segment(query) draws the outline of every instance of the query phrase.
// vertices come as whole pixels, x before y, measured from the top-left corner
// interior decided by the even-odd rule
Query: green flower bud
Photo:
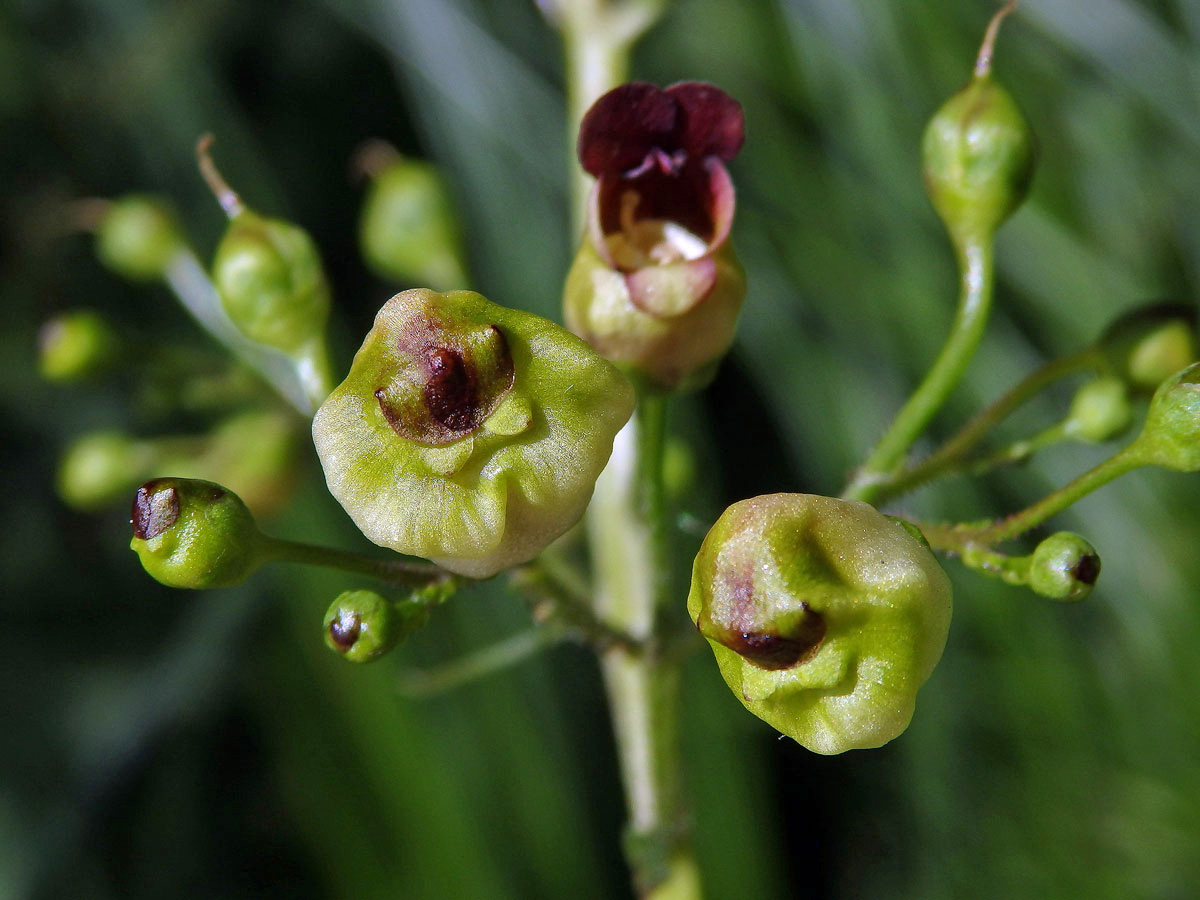
[[[1143,307],[1121,316],[1107,328],[1099,340],[1098,345],[1110,369],[1127,382],[1135,392],[1151,393],[1164,381],[1200,358],[1196,332],[1197,317],[1194,305],[1166,302]]]
[[[57,490],[64,502],[73,508],[86,511],[96,510],[124,496],[143,479],[147,464],[155,454],[150,446],[123,433],[114,431],[101,431],[85,435],[76,440],[65,452],[59,464],[57,476]]]
[[[130,546],[138,555],[147,573],[166,586],[195,589],[228,587],[241,583],[264,562],[262,537],[249,511],[238,497],[224,488],[210,482],[178,478],[164,478],[146,482],[137,492],[131,510],[133,537]]]
[[[103,215],[96,230],[96,251],[101,263],[116,273],[134,281],[151,281],[163,278],[170,261],[184,246],[184,240],[174,214],[167,203],[158,198],[145,195],[130,195],[112,202]]]
[[[415,602],[392,603],[372,590],[345,591],[336,598],[327,611],[324,620],[325,644],[349,661],[359,663],[372,661],[381,657],[427,622],[430,610],[427,604]]]
[[[317,248],[306,231],[284,220],[264,217],[245,208],[240,198],[223,180],[207,153],[212,137],[207,135],[197,147],[201,170],[232,221],[218,246],[213,265],[213,280],[227,315],[241,332],[250,339],[295,356],[322,337],[330,307],[330,292]]]
[[[104,369],[113,360],[118,344],[117,336],[105,320],[94,311],[80,309],[61,314],[44,323],[38,334],[40,374],[49,381],[67,382],[83,379]]]
[[[849,749],[878,747],[899,735],[911,720],[917,693],[943,652],[951,616],[950,583],[927,547],[902,524],[864,503],[800,494],[774,494],[741,501],[728,508],[709,532],[695,561],[687,609],[711,645],[725,681],[748,710],[815,752],[832,755]]]
[[[1015,211],[1026,195],[1033,173],[1036,155],[1034,138],[1023,116],[1009,92],[995,82],[991,74],[992,49],[1000,21],[1012,8],[1011,3],[995,16],[983,44],[972,81],[939,109],[926,128],[922,147],[925,184],[933,205],[956,242],[965,238],[986,239]]]
[[[346,378],[317,411],[312,432],[330,490],[369,539],[400,552],[430,558],[449,571],[483,578],[531,559],[580,518],[611,451],[613,438],[632,413],[633,390],[617,370],[574,336],[538,316],[501,307],[470,291],[439,293],[419,288],[398,294],[382,307]]]
[[[1028,586],[1038,595],[1060,601],[1075,601],[1083,599],[1091,592],[1099,576],[1101,565],[1099,556],[1092,544],[1079,535],[1069,532],[1059,532],[1040,542],[1029,559]]]
[[[362,253],[368,264],[380,277],[402,283],[430,285],[440,290],[463,287],[467,282],[458,222],[445,185],[438,171],[431,164],[401,156],[389,148],[385,152],[374,143],[365,150],[374,157],[386,152],[386,159],[375,159],[371,182],[366,195],[359,226],[359,236]]]
[[[1110,440],[1118,436],[1128,428],[1133,418],[1133,411],[1126,382],[1118,377],[1100,377],[1082,386],[1075,394],[1068,415],[1063,424],[1064,431],[1067,435],[1081,440],[1098,443]]]
[[[1200,471],[1200,364],[1194,364],[1162,383],[1152,398],[1143,430],[1132,450],[1137,451],[1145,462],[1185,472]]]

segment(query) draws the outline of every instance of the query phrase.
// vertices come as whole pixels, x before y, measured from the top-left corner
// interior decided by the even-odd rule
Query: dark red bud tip
[[[161,534],[171,527],[177,520],[180,512],[178,494],[174,487],[164,486],[160,480],[154,480],[144,484],[137,490],[131,511],[131,522],[135,537],[142,540],[149,540]]]
[[[330,636],[335,646],[344,653],[350,650],[358,640],[361,632],[361,619],[357,614],[349,612],[344,612],[333,618],[329,625]]]
[[[721,642],[761,669],[772,670],[790,669],[809,661],[816,653],[826,633],[826,626],[822,617],[807,609],[803,621],[793,634],[788,635],[760,632],[745,632],[735,633]]]
[[[1075,580],[1090,586],[1095,584],[1100,573],[1101,565],[1098,555],[1090,554],[1082,557],[1072,570],[1071,574]]]
[[[680,143],[691,158],[717,157],[727,162],[736,156],[744,142],[745,132],[744,113],[740,104],[726,93],[713,85],[701,82],[681,82],[667,88],[665,92],[678,102],[684,113],[684,127]]]

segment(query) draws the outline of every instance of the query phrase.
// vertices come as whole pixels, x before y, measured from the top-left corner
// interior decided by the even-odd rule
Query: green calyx
[[[266,560],[264,541],[251,514],[237,495],[214,483],[180,478],[164,478],[146,482],[137,492],[131,510],[133,537],[130,546],[138,555],[147,573],[164,585],[181,588],[198,589],[227,587],[240,584]]]
[[[153,196],[134,194],[117,199],[108,207],[96,230],[96,252],[102,264],[121,276],[136,281],[150,281],[162,279],[172,259],[184,246],[184,240],[174,214],[166,202]]]
[[[372,590],[345,591],[338,596],[327,610],[324,620],[325,644],[348,661],[358,663],[370,662],[380,658],[427,622],[430,610],[429,604],[412,599],[396,603],[388,600]]]
[[[995,82],[989,71],[974,76],[971,82],[938,110],[926,128],[922,147],[925,182],[933,206],[958,244],[969,238],[986,240],[1016,210],[1026,195],[1032,176],[1036,157],[1034,137],[1010,93]]]
[[[466,280],[459,225],[445,183],[435,168],[426,162],[404,157],[392,151],[371,179],[365,198],[359,225],[359,238],[362,253],[368,264],[380,277],[401,283],[431,285],[439,289],[462,288]]]
[[[1092,544],[1078,534],[1067,532],[1058,532],[1040,542],[1029,559],[1028,585],[1038,595],[1058,601],[1071,602],[1083,599],[1091,592],[1099,576],[1101,567],[1100,558]]]
[[[642,388],[654,391],[680,391],[701,388],[711,380],[718,365],[731,346],[746,290],[744,271],[728,241],[701,258],[649,266],[630,273],[620,271],[601,258],[591,239],[584,239],[566,279],[564,294],[564,318],[568,327],[594,347],[598,353],[618,364]]]
[[[1109,369],[1128,384],[1132,390],[1140,394],[1150,394],[1165,380],[1200,358],[1200,346],[1197,341],[1197,317],[1195,307],[1189,304],[1166,302],[1154,304],[1134,310],[1120,317],[1106,329],[1097,344]]]
[[[814,752],[832,754],[851,749],[878,747],[902,733],[912,717],[916,695],[943,653],[951,616],[951,585],[927,547],[903,525],[863,503],[802,494],[774,494],[741,501],[728,508],[708,534],[695,561],[687,610],[712,648],[726,683],[747,709]]]
[[[1152,397],[1143,430],[1137,440],[1127,451],[1146,463],[1186,472],[1200,471],[1200,363],[1192,365],[1163,382]]]
[[[86,378],[103,370],[111,363],[119,345],[115,332],[101,316],[93,311],[81,309],[62,313],[43,324],[38,335],[39,373],[48,380],[58,382],[70,382]]]
[[[346,378],[317,411],[312,432],[330,490],[369,539],[402,553],[425,557],[458,574],[484,578],[531,559],[580,518],[611,451],[613,437],[633,412],[633,389],[620,373],[572,334],[537,316],[501,307],[472,292],[416,289],[397,294],[381,309]]]
[[[217,250],[213,265],[213,278],[226,313],[247,338],[291,354],[296,354],[322,335],[330,308],[330,293],[317,249],[306,231],[283,220],[264,217],[243,209],[233,219]]]

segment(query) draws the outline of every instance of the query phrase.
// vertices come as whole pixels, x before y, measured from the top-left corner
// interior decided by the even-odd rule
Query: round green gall
[[[393,603],[372,590],[345,591],[338,596],[328,609],[324,619],[325,644],[350,662],[363,663],[379,659],[427,621],[430,607],[417,603]]]
[[[775,494],[744,500],[729,507],[709,532],[695,561],[688,607],[690,616],[710,643],[725,681],[747,709],[814,752],[828,754],[883,745],[904,731],[913,713],[916,695],[943,653],[951,617],[951,586],[929,549],[902,524],[863,503],[802,494]]]
[[[1026,196],[1034,168],[1036,153],[1033,135],[1011,95],[987,72],[977,76],[940,108],[926,127],[922,148],[925,184],[933,206],[955,240],[986,240],[1014,212]]]
[[[116,334],[104,319],[93,310],[79,309],[60,314],[44,323],[38,333],[39,371],[43,378],[57,382],[71,382],[86,378],[103,370],[112,362],[119,343]]]
[[[96,252],[102,264],[123,277],[136,281],[152,281],[162,279],[172,259],[184,246],[184,240],[174,214],[168,204],[157,197],[134,194],[117,199],[108,207],[96,230]]]
[[[263,560],[262,537],[251,514],[237,495],[211,482],[179,478],[163,478],[146,482],[137,492],[131,510],[133,536],[130,546],[138,555],[147,573],[164,585],[181,588],[198,589],[229,587],[241,583],[260,566]]]
[[[1200,359],[1200,347],[1197,342],[1197,315],[1194,305],[1175,302],[1162,302],[1149,305],[1124,314],[1107,327],[1097,343],[1110,370],[1129,384],[1131,389],[1140,394],[1151,394],[1163,381]]]
[[[1200,363],[1192,365],[1163,382],[1152,397],[1143,431],[1130,450],[1138,453],[1145,462],[1184,472],[1200,471]]]
[[[1080,440],[1097,443],[1111,440],[1127,430],[1133,420],[1133,410],[1127,384],[1123,379],[1113,376],[1104,376],[1096,379],[1084,385],[1076,392],[1063,425],[1066,434]]]
[[[346,378],[317,410],[312,434],[330,490],[365,535],[379,545],[430,559],[452,572],[482,579],[529,560],[579,520],[611,452],[613,438],[632,413],[634,390],[618,370],[571,333],[538,316],[501,307],[472,292],[416,289],[395,295],[381,309]]]
[[[393,151],[374,174],[367,190],[359,225],[360,246],[366,262],[380,277],[402,283],[429,285],[441,290],[462,287],[466,280],[459,226],[445,183],[436,169],[426,162],[404,157]]]
[[[1078,601],[1090,594],[1099,576],[1101,567],[1100,558],[1092,544],[1079,535],[1069,532],[1059,532],[1041,541],[1030,558],[1028,576],[1029,587],[1037,594],[1050,599],[1067,602]]]

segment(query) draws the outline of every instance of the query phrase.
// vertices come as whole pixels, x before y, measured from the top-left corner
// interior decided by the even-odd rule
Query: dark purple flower
[[[736,155],[744,140],[744,116],[740,105],[717,87],[699,82],[683,82],[663,89],[635,81],[610,90],[591,107],[581,123],[577,152],[583,168],[598,179],[589,210],[589,233],[599,255],[611,266],[629,275],[650,266],[701,260],[722,244],[728,236],[734,209],[734,190],[724,164]],[[636,280],[630,283],[637,303]]]

